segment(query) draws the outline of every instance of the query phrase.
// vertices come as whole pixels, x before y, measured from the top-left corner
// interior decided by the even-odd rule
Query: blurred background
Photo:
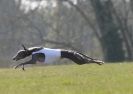
[[[12,56],[20,49],[22,49],[21,44],[23,44],[27,47],[36,46],[43,46],[53,48],[59,48],[76,50],[80,52],[84,53],[91,57],[106,61],[107,62],[116,62],[133,61],[133,0],[0,0],[0,62],[0,67],[9,67],[12,62]]]

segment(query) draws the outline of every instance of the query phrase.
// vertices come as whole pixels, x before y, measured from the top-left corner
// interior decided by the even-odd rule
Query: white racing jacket
[[[32,53],[32,55],[38,53],[43,53],[45,55],[45,59],[44,63],[51,63],[55,62],[55,61],[60,59],[61,57],[61,49],[54,49],[48,48],[44,48],[40,50]]]

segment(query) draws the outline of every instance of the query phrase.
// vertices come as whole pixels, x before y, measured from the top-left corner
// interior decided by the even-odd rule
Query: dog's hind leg
[[[63,58],[67,58],[71,60],[80,65],[84,64],[95,63],[101,65],[105,62],[98,60],[97,60],[87,56],[83,54],[79,53],[75,51],[68,51],[70,50],[66,51],[68,50],[63,50],[61,54],[62,59]]]
[[[75,51],[66,50],[62,50],[61,55],[62,58],[66,58],[71,60],[77,64],[80,65],[88,63],[88,59],[85,59],[85,58],[82,54],[78,53]]]
[[[105,64],[104,63],[104,62],[100,60],[92,58],[84,54],[77,52],[76,53],[82,56],[85,62],[86,60],[86,63],[95,63],[99,65]]]

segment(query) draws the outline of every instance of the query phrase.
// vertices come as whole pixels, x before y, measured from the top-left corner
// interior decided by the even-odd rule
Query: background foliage
[[[132,7],[133,1],[131,0],[1,0],[0,3],[0,46],[1,44],[0,51],[0,57],[1,61],[5,61],[6,63],[0,65],[3,66],[9,66],[11,59],[15,52],[21,48],[22,43],[26,45],[27,47],[36,46],[40,45],[53,48],[60,48],[71,49],[79,51],[84,53],[90,56],[107,61],[115,62],[120,61],[133,61],[133,36],[132,21],[133,5]]]

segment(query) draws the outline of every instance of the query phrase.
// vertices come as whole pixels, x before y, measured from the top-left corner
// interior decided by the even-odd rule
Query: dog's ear
[[[23,47],[25,51],[29,51],[28,50],[22,43],[22,47]]]

